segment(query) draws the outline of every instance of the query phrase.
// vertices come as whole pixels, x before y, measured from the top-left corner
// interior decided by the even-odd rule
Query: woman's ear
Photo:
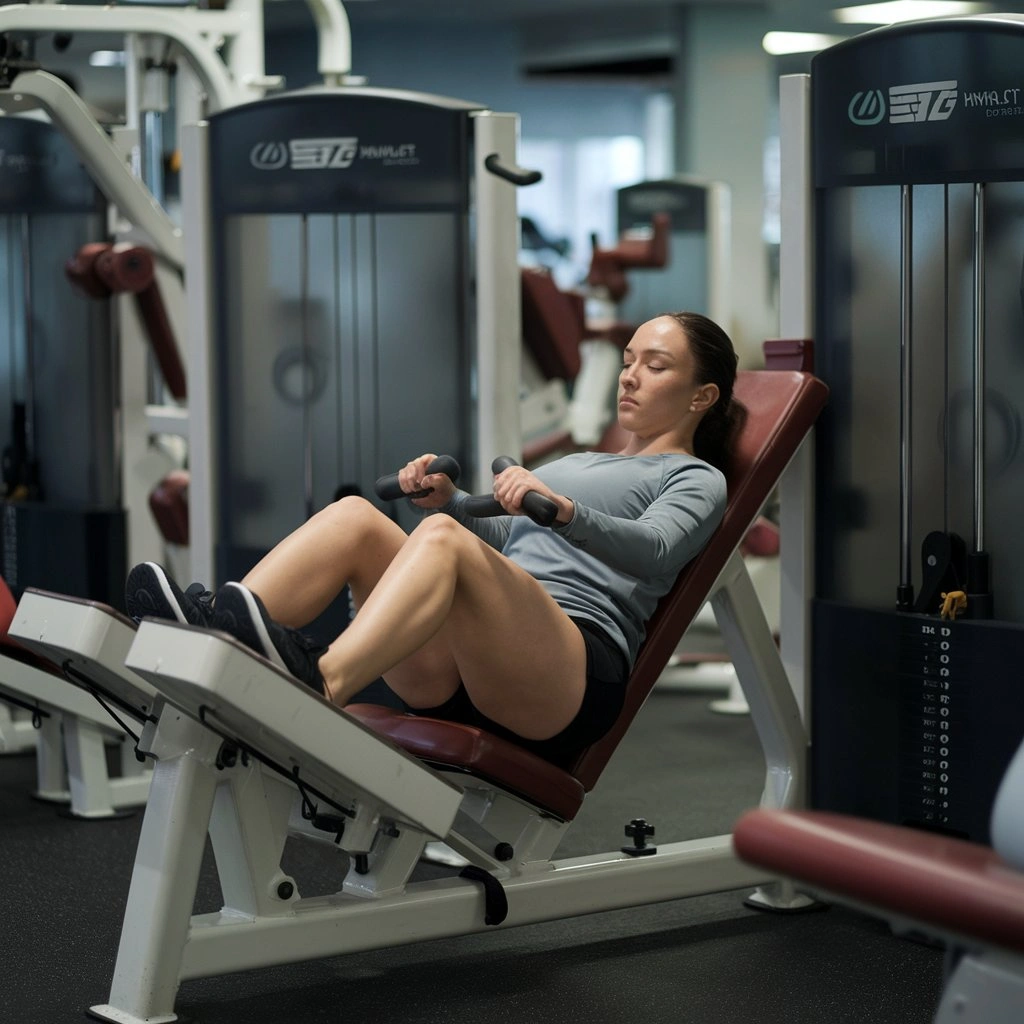
[[[720,395],[719,387],[713,383],[707,383],[700,386],[695,392],[691,400],[690,411],[703,413],[712,407],[717,401]]]

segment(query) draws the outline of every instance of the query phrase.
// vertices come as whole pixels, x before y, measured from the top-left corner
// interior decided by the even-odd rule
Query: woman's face
[[[699,385],[695,380],[696,366],[683,328],[671,317],[659,317],[643,324],[637,329],[624,352],[623,367],[619,377],[618,400],[619,424],[641,438],[675,431],[684,425],[686,417],[696,418],[713,404],[718,395],[718,388],[712,384]]]

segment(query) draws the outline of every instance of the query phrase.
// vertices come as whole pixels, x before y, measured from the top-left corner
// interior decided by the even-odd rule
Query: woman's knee
[[[336,500],[317,513],[317,517],[333,526],[350,530],[369,530],[384,522],[390,522],[385,515],[370,502],[361,496],[349,495]]]
[[[462,543],[473,536],[454,519],[447,515],[438,514],[425,517],[413,530],[411,536],[419,544],[427,543],[445,545],[454,545]]]

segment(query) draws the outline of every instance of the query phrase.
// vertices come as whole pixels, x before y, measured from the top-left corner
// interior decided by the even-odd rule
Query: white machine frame
[[[224,11],[151,5],[69,6],[45,2],[0,7],[0,33],[60,32],[122,34],[126,53],[126,124],[108,134],[84,103],[64,82],[43,71],[22,72],[10,88],[0,90],[0,109],[10,114],[41,110],[71,142],[93,180],[118,212],[112,232],[117,241],[146,246],[157,255],[157,277],[176,338],[185,338],[187,308],[192,304],[192,283],[186,303],[185,238],[147,182],[143,123],[148,113],[163,114],[168,108],[169,71],[155,59],[159,54],[182,59],[175,79],[178,138],[185,124],[194,123],[213,112],[259,98],[284,84],[279,76],[266,76],[264,60],[263,0],[230,0]],[[130,519],[128,564],[164,557],[162,538],[148,508],[148,493],[176,463],[153,448],[149,439],[156,434],[181,436],[195,453],[208,439],[191,421],[190,409],[173,403],[147,405],[146,338],[130,296],[121,296],[117,302],[122,341],[121,379],[122,495]],[[340,0],[307,0],[319,37],[318,69],[326,86],[351,83],[351,28]],[[198,508],[204,507],[201,491],[194,484],[191,490]],[[191,390],[198,373],[184,360]],[[200,569],[213,559],[199,552]],[[213,579],[193,571],[193,578]]]
[[[224,634],[146,619],[132,638],[132,624],[99,604],[27,591],[10,629],[27,647],[50,658],[67,660],[125,703],[147,709],[140,749],[156,759],[109,1001],[89,1009],[93,1017],[121,1024],[165,1024],[176,1019],[173,1002],[183,980],[483,930],[487,917],[511,926],[757,885],[751,900],[774,908],[797,909],[809,902],[790,886],[736,860],[729,834],[659,845],[656,856],[633,857],[620,852],[562,860],[551,859],[571,823],[480,777],[425,766]],[[806,739],[794,697],[741,555],[734,552],[716,583],[713,607],[743,685],[768,764],[762,807],[800,807],[803,802]],[[314,806],[333,817],[319,823],[333,832],[345,822],[335,843],[352,858],[339,892],[304,898],[280,864],[288,833],[335,841],[308,821]],[[473,878],[409,881],[427,842],[440,839],[501,886],[497,899]],[[207,831],[212,841],[224,902],[219,913],[191,915]]]
[[[170,55],[182,58],[176,78],[178,126],[196,121],[207,113],[258,98],[283,84],[280,78],[264,74],[263,0],[229,0],[226,10],[172,9],[162,6],[67,6],[44,1],[0,7],[0,33],[65,32],[123,34],[126,52],[126,124],[108,134],[82,100],[61,80],[40,70],[20,73],[12,88],[0,89],[0,113],[42,112],[71,142],[91,177],[116,211],[112,232],[118,241],[147,246],[156,254],[159,285],[176,338],[185,337],[184,241],[183,234],[142,179],[141,126],[146,112],[167,110],[167,69],[147,67],[147,58],[171,45]],[[11,754],[37,748],[40,793],[70,794],[73,812],[91,816],[144,800],[149,773],[136,777],[134,765],[126,763],[122,779],[109,780],[93,713],[94,703],[44,683],[49,702],[39,731],[30,716],[0,703],[0,750]],[[118,298],[118,319],[122,336],[120,370],[122,492],[130,520],[128,564],[163,556],[162,540],[148,508],[148,494],[174,463],[151,447],[150,438],[156,434],[177,435],[197,446],[204,435],[190,428],[188,409],[174,404],[147,405],[145,335],[130,295]],[[351,28],[339,0],[307,0],[319,37],[318,69],[327,86],[351,82]],[[15,697],[25,688],[37,694],[26,667],[5,657],[2,674]]]
[[[38,800],[70,805],[71,817],[93,819],[117,816],[122,809],[145,804],[152,774],[148,766],[138,760],[128,736],[95,699],[46,670],[9,657],[1,657],[0,665],[0,701],[10,698],[23,708],[33,708],[30,715],[13,720],[25,723],[28,742],[14,749],[37,749],[37,786],[33,794]],[[120,746],[120,776],[112,776],[108,768],[106,746],[115,743]],[[0,726],[0,744],[4,741],[7,722]]]

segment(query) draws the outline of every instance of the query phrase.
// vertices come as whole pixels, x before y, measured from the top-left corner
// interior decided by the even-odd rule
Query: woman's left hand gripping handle
[[[438,456],[427,453],[413,460],[396,473],[379,478],[375,484],[375,493],[383,500],[395,500],[402,497],[410,498],[419,507],[433,509],[442,507],[450,501],[460,474],[458,462],[450,456]]]

